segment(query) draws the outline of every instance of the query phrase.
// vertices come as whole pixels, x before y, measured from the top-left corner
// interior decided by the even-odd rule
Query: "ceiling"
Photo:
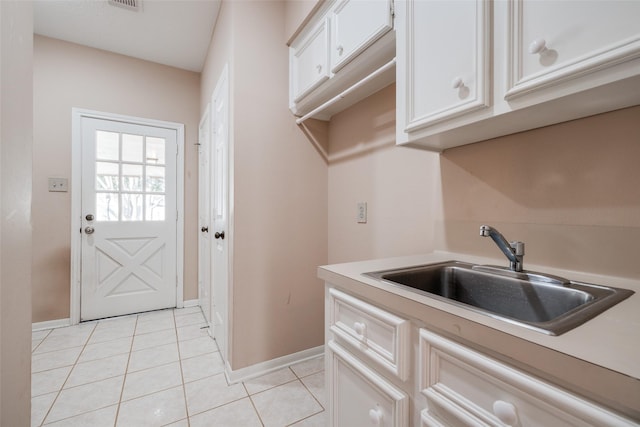
[[[106,0],[35,0],[34,5],[34,33],[112,52],[192,71],[201,72],[203,67],[209,44],[220,6],[220,0],[139,0],[141,8],[135,11],[112,5]]]

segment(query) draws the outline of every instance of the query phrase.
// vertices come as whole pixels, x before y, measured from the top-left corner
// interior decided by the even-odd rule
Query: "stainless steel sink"
[[[438,299],[481,313],[551,335],[559,335],[578,326],[633,294],[630,290],[571,281],[558,277],[525,271],[516,272],[498,267],[483,266],[454,261],[448,261],[443,263],[367,273],[365,275]]]

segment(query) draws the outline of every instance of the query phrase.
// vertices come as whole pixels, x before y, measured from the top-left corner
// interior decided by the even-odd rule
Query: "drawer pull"
[[[353,326],[353,328],[356,333],[357,334],[364,338],[367,338],[365,337],[366,331],[366,324],[362,322],[355,322]]]
[[[538,54],[543,52],[546,48],[546,43],[545,39],[539,38],[540,39],[536,39],[530,44],[529,49],[529,53],[532,54]]]
[[[510,426],[516,425],[518,419],[516,407],[512,404],[501,400],[498,400],[493,403],[493,411],[495,416],[502,422]]]
[[[373,425],[377,425],[375,426],[381,425],[383,417],[383,413],[380,407],[378,406],[375,408],[370,410],[369,413],[369,417]]]

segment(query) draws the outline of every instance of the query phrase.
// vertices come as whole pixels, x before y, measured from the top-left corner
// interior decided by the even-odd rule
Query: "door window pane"
[[[118,221],[119,204],[118,193],[96,193],[96,221]]]
[[[96,158],[102,160],[119,160],[119,135],[118,133],[102,131],[96,131]]]
[[[165,138],[150,137],[146,137],[146,164],[165,164]]]
[[[118,163],[96,162],[96,190],[119,191],[119,167]]]
[[[122,185],[123,191],[142,191],[143,169],[143,165],[136,165],[122,164]]]
[[[146,177],[146,192],[160,193],[165,192],[165,168],[162,166],[147,166],[146,169],[147,176]]]
[[[140,135],[122,134],[122,161],[142,163],[143,161],[143,137]]]
[[[156,195],[146,194],[146,220],[151,221],[161,221],[165,220],[165,195]]]
[[[122,212],[122,221],[143,221],[143,194],[121,194]]]

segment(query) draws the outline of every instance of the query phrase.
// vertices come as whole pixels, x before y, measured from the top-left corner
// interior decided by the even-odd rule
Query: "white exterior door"
[[[228,360],[227,346],[228,320],[228,295],[229,237],[228,221],[229,209],[229,174],[228,170],[229,156],[229,91],[228,72],[226,67],[214,90],[212,106],[213,130],[212,138],[213,146],[212,191],[213,201],[212,205],[213,233],[214,240],[213,253],[213,291],[214,335],[224,362]]]
[[[82,218],[80,320],[88,320],[176,306],[176,295],[177,173],[177,130],[95,118],[81,117],[82,153],[82,177],[81,206]]]
[[[211,319],[211,269],[212,265],[211,250],[212,242],[210,228],[212,227],[211,220],[211,197],[210,190],[211,186],[210,163],[211,127],[210,113],[210,109],[208,106],[201,120],[199,131],[199,186],[198,192],[199,214],[199,241],[198,264],[199,298],[199,303],[203,313],[209,326],[212,324]],[[208,332],[213,333],[210,328]]]

